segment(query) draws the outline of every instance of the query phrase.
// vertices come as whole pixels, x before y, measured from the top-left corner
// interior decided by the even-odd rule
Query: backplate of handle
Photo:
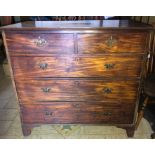
[[[103,112],[102,115],[109,116],[113,114],[110,112]]]
[[[103,87],[103,92],[104,94],[108,94],[112,93],[112,89],[111,88],[105,87],[104,89]]]
[[[45,46],[47,43],[47,42],[43,37],[42,39],[39,35],[38,39],[36,39],[32,42],[34,42],[36,46],[41,47]]]
[[[111,116],[112,114],[113,113],[109,111],[106,111],[102,112],[93,112],[93,116],[94,114],[95,116],[98,115]]]
[[[50,92],[51,90],[51,88],[47,87],[43,88],[41,88],[42,91],[46,93]]]
[[[106,64],[104,64],[105,68],[108,69],[113,69],[115,65],[116,64],[110,63]]]
[[[79,103],[73,103],[73,106],[76,108],[80,108],[81,107]]]
[[[45,69],[47,69],[48,65],[47,63],[43,63],[39,64],[39,67],[44,70]]]
[[[53,112],[49,111],[45,111],[45,115],[48,116],[52,116],[53,114]]]

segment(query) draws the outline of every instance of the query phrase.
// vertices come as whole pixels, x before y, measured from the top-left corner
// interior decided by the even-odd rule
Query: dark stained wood
[[[155,139],[155,133],[152,133],[151,135],[151,139]]]
[[[153,75],[148,76],[145,80],[144,85],[144,93],[151,97],[155,97],[155,75],[151,74]]]
[[[31,129],[32,131],[31,127],[24,124],[22,124],[22,131],[24,136],[29,136],[31,133]]]
[[[112,110],[116,108],[117,109],[124,109],[126,107],[127,110],[131,110],[127,108],[129,108],[134,109],[134,105],[133,102],[128,103],[122,102],[115,102],[117,101],[109,102],[95,102],[91,101],[81,102],[75,101],[77,102],[71,101],[73,102],[59,101],[61,102],[41,101],[30,101],[21,103],[20,102],[21,110],[23,110],[23,107],[27,107],[31,106],[34,107],[35,105],[35,112],[37,113],[41,111],[42,111],[48,107],[52,107],[50,108],[59,110],[63,111],[66,111],[70,109],[71,110],[79,112],[103,112],[101,111],[105,108],[110,109]],[[24,112],[29,113],[27,112],[32,112],[33,114],[33,109],[29,109],[29,110],[24,109]]]
[[[119,33],[117,35],[117,32],[109,33],[106,32],[102,34],[78,34],[78,49],[79,53],[89,54],[93,53],[94,54],[99,53],[120,52],[131,52],[129,53],[135,52],[144,53],[146,50],[147,49],[146,45],[146,40],[148,37],[148,33],[144,32],[145,33],[131,33],[133,32]]]
[[[128,137],[133,137],[134,135],[135,129],[135,125],[133,124],[132,124],[129,126],[118,125],[117,127],[120,128],[122,128],[126,130],[126,133]]]
[[[118,76],[121,77],[128,77],[126,76],[135,77],[140,77],[141,69],[142,62],[143,58],[141,55],[136,57],[130,56],[121,56],[112,55],[94,56],[93,57],[87,56],[80,56],[72,55],[68,56],[64,55],[66,56],[48,57],[19,57],[11,57],[12,65],[12,66],[14,70],[14,75],[17,77],[29,76],[30,77],[112,77]],[[41,68],[40,65],[43,64],[47,64],[46,68]]]
[[[135,103],[136,101],[138,88],[139,83],[135,81],[114,81],[92,80],[77,80],[79,79],[74,80],[68,79],[70,80],[54,80],[50,79],[46,80],[37,80],[29,79],[27,80],[23,79],[20,79],[16,80],[17,89],[19,97],[24,101],[37,101],[35,100],[42,101],[110,101],[108,100],[122,102],[125,100],[128,101]],[[122,97],[117,97],[120,96]]]
[[[128,127],[127,126],[126,131],[128,137],[133,137],[134,135],[135,128],[133,127]]]
[[[18,95],[21,108],[21,117],[23,132],[24,135],[29,135],[32,128],[39,124],[53,123],[54,124],[61,123],[72,124],[114,124],[122,128],[126,129],[128,136],[133,136],[135,128],[139,98],[142,88],[142,81],[147,70],[146,63],[146,56],[151,49],[149,44],[152,33],[152,29],[150,25],[135,23],[128,21],[100,21],[54,22],[26,22],[0,28],[3,32],[3,37],[10,66],[11,66],[14,85]]]
[[[83,104],[79,103],[81,106],[81,108],[71,108],[72,104],[79,104],[77,103],[68,104],[66,103],[50,103],[50,105],[49,106],[41,105],[37,105],[37,107],[33,105],[22,105],[23,122],[28,123],[76,123],[89,123],[87,124],[95,123],[93,124],[102,123],[119,123],[117,124],[126,123],[132,123],[133,119],[133,115],[130,114],[133,113],[133,106],[129,105],[123,107],[123,105],[118,108],[118,110],[116,106],[112,107],[100,106],[96,105],[95,110],[94,107],[89,107],[92,105],[83,106]]]
[[[14,33],[10,33],[6,34],[6,40],[8,43],[8,48],[10,51],[11,56],[12,55],[15,53],[21,53],[30,54],[28,53],[40,54],[44,55],[46,50],[46,54],[51,53],[51,54],[56,53],[58,54],[67,53],[73,54],[74,52],[74,41],[73,34],[47,34],[49,35],[42,33],[36,34],[28,33],[30,34]],[[41,41],[46,41],[44,42],[41,45]],[[14,51],[13,54],[11,51]]]
[[[100,54],[112,52],[136,52],[143,53],[146,51],[147,47],[146,40],[148,37],[148,33],[145,32],[141,33],[128,33],[130,32],[122,33],[115,33],[117,32],[107,33],[106,31],[101,34],[86,34],[88,33],[81,34],[77,34],[78,51],[79,53],[88,54],[92,53],[96,54],[98,53]],[[11,55],[23,53],[26,55],[33,54],[37,54],[44,55],[46,49],[46,54],[65,54],[69,53],[72,54],[76,51],[74,51],[74,45],[73,34],[65,34],[59,33],[51,34],[41,33],[33,34],[29,33],[24,34],[20,33],[7,33],[6,35],[6,39],[8,43],[8,49],[13,52],[10,53]],[[46,42],[41,46],[40,46],[36,43],[42,40]]]

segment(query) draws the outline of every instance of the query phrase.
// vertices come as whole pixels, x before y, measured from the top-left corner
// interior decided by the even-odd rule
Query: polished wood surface
[[[6,33],[6,39],[8,43],[8,49],[10,50],[10,54],[13,55],[17,55],[27,54],[25,55],[36,54],[42,55],[46,54],[50,55],[51,54],[72,54],[76,53],[83,54],[89,54],[94,53],[92,54],[117,53],[128,53],[130,50],[130,53],[134,52],[139,53],[143,53],[147,50],[148,46],[147,47],[146,41],[149,37],[148,33],[144,32],[138,33],[133,32],[119,33],[115,32],[117,31],[111,32],[104,31],[101,33],[90,33],[76,34],[66,31],[62,33],[49,34],[45,33],[39,33],[39,31],[36,32],[38,33],[33,33],[33,35],[30,33]],[[39,41],[44,41],[46,42],[42,45],[38,46]],[[64,34],[64,33],[68,33],[69,34]]]
[[[138,82],[134,81],[114,81],[92,80],[85,80],[87,79],[81,80],[76,79],[60,80],[55,80],[51,79],[43,80],[24,80],[18,79],[16,82],[17,87],[19,96],[23,102],[24,104],[24,101],[105,101],[105,102],[110,100],[111,101],[123,102],[124,100],[132,102],[135,104],[137,96],[138,87]]]
[[[34,34],[28,33],[30,34],[24,33],[25,34],[17,33],[8,33],[10,34],[6,34],[6,39],[8,43],[8,49],[14,52],[11,52],[11,54],[18,53],[23,53],[27,54],[31,53],[38,54],[45,54],[45,50],[47,55],[49,53],[51,53],[51,54],[55,53],[56,54],[60,54],[64,53],[73,54],[74,50],[74,41],[73,34],[52,34],[43,34],[45,33]],[[46,41],[45,45],[41,46],[40,47],[37,43],[37,40],[39,43],[39,39],[43,39]]]
[[[133,114],[133,107],[128,105],[127,106],[123,108],[123,106],[118,108],[116,106],[112,107],[112,105],[110,108],[102,105],[98,105],[98,103],[95,107],[89,103],[88,104],[80,103],[76,103],[78,102],[74,103],[53,103],[48,106],[49,105],[37,105],[37,107],[33,105],[22,105],[22,115],[24,122],[29,123],[67,123],[65,124],[72,123],[85,123],[92,124],[92,123],[96,124],[101,123],[115,123],[119,124],[126,123],[132,123],[133,119],[133,115],[131,115],[131,113]],[[80,104],[81,108],[70,107],[73,105],[73,106],[77,105]]]
[[[93,53],[92,54],[100,53],[100,54],[104,53],[108,53],[110,52],[114,53],[114,52],[118,53],[119,52],[124,53],[124,52],[128,53],[130,50],[130,53],[135,52],[144,53],[147,47],[146,46],[146,40],[148,36],[148,34],[144,32],[145,33],[134,33],[130,32],[122,33],[117,33],[116,31],[109,33],[106,32],[106,31],[102,33],[104,34],[79,34],[77,35],[78,39],[78,52],[80,53],[89,54]]]
[[[17,77],[29,76],[30,77],[113,77],[117,76],[122,77],[140,77],[141,70],[141,66],[143,61],[143,56],[141,55],[135,57],[131,56],[112,55],[92,56],[66,55],[65,56],[41,57],[35,56],[37,57],[19,57],[11,57],[12,65],[12,66],[14,70],[14,75]]]
[[[12,74],[20,105],[23,134],[27,135],[31,133],[31,128],[40,124],[52,123],[95,124],[114,124],[127,130],[128,136],[132,136],[134,132],[134,128],[137,115],[137,109],[139,102],[139,95],[142,89],[143,80],[146,70],[147,56],[150,50],[150,45],[152,33],[150,25],[135,23],[128,21],[79,21],[75,22],[29,22],[21,23],[1,28],[5,42],[6,49],[8,49],[8,56],[10,65],[12,70]]]

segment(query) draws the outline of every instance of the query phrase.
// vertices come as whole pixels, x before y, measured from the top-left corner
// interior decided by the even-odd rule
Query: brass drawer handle
[[[36,46],[41,47],[45,46],[47,43],[47,41],[39,36],[37,40],[36,38],[33,42],[34,42]]]
[[[104,89],[103,87],[103,90],[104,94],[108,94],[112,93],[112,89],[110,88],[105,87]]]
[[[115,65],[116,64],[106,64],[104,65],[106,69],[113,69]]]
[[[45,88],[41,88],[42,91],[46,93],[50,92],[51,90],[51,88],[47,87]]]
[[[109,47],[113,47],[117,42],[117,40],[112,37],[114,36],[110,36],[110,38],[107,38],[109,39],[105,41],[106,45]]]
[[[80,104],[76,103],[73,103],[73,106],[76,108],[80,108]]]
[[[102,115],[109,116],[113,114],[110,112],[103,112]]]
[[[45,115],[48,116],[52,116],[53,114],[53,112],[47,111],[45,111]]]
[[[48,65],[47,63],[41,63],[43,64],[39,64],[39,67],[44,70],[45,69],[47,69]]]

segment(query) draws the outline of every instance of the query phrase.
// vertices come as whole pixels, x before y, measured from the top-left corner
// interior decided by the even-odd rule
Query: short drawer
[[[124,100],[129,101],[135,102],[136,101],[139,84],[137,81],[119,81],[121,80],[115,81],[94,80],[74,79],[43,79],[36,80],[34,79],[17,79],[16,82],[17,91],[20,99],[24,102],[25,101],[116,101],[123,102]]]
[[[8,49],[10,53],[10,55],[15,55],[19,54],[20,55],[25,54],[23,55],[36,54],[42,55],[51,54],[57,54],[70,53],[70,54],[74,53],[74,45],[73,34],[64,34],[58,33],[54,34],[48,33],[50,34],[42,33],[6,33],[6,39],[8,47]]]
[[[69,55],[71,56],[55,57],[11,57],[11,59],[14,75],[20,77],[74,77],[117,77],[115,76],[122,77],[140,77],[141,69],[143,60],[143,56],[141,55],[128,56],[104,55],[99,57],[91,56],[75,56]]]
[[[65,124],[69,123],[78,123],[85,124],[83,123],[89,124],[108,123],[108,124],[112,123],[119,124],[124,124],[122,123],[128,124],[133,123],[134,111],[134,107],[132,106],[128,106],[131,104],[124,106],[112,106],[110,107],[96,103],[91,105],[90,103],[79,103],[81,106],[80,108],[76,108],[71,105],[78,104],[78,103],[48,103],[52,105],[36,105],[38,106],[32,105],[22,105],[21,109],[22,115],[22,119],[24,123],[61,123]]]
[[[96,54],[111,53],[109,52],[116,53],[120,52],[122,53],[124,52],[129,53],[127,52],[134,53],[143,53],[145,52],[147,47],[146,46],[147,40],[145,39],[148,39],[148,34],[144,32],[145,33],[138,33],[130,32],[118,33],[114,32],[108,33],[104,32],[106,33],[92,34],[78,34],[78,51],[79,53],[88,54]]]

